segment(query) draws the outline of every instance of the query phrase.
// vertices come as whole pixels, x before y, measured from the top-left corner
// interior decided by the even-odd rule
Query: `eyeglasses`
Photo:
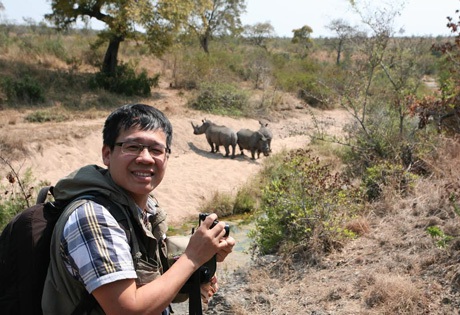
[[[145,145],[135,142],[129,141],[124,142],[119,142],[114,144],[121,147],[121,152],[128,155],[132,155],[139,156],[146,147],[152,158],[163,158],[167,152],[168,154],[172,151],[168,148],[161,144],[149,145]]]

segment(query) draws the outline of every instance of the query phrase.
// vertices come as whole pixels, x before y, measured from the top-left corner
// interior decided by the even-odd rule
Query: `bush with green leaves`
[[[363,175],[362,184],[368,200],[373,201],[377,200],[382,194],[384,187],[390,187],[391,190],[396,192],[401,195],[404,195],[412,191],[413,187],[418,176],[405,170],[400,164],[393,164],[389,161],[382,161],[382,162],[367,168]]]
[[[326,107],[330,104],[327,104],[330,93],[327,87],[319,83],[322,81],[321,77],[325,75],[327,67],[309,59],[286,59],[281,56],[277,55],[273,58],[275,66],[273,72],[277,85],[284,91],[296,93],[299,98],[305,101],[310,105],[316,107]]]
[[[31,113],[26,116],[25,119],[26,121],[36,123],[51,122],[49,121],[61,122],[69,120],[68,116],[55,110],[56,109],[48,109],[44,110],[38,110]]]
[[[261,208],[256,220],[256,228],[252,231],[250,236],[254,239],[256,249],[262,254],[275,253],[281,251],[295,252],[310,257],[318,257],[322,254],[340,248],[346,239],[355,235],[344,227],[347,221],[361,214],[365,210],[361,191],[358,187],[354,187],[347,179],[339,174],[333,174],[329,165],[321,165],[319,158],[311,155],[309,150],[299,149],[285,154],[282,163],[272,164],[269,171],[265,170],[264,174],[271,174],[271,178],[262,193]]]
[[[8,186],[0,186],[2,193],[0,196],[0,232],[5,226],[15,215],[31,205],[30,202],[34,188],[32,184],[34,179],[31,171],[29,168],[19,179],[19,175],[11,169],[12,171],[7,174]],[[7,161],[1,156],[0,160],[7,165]]]
[[[141,96],[145,97],[151,95],[151,87],[158,87],[159,77],[159,73],[153,77],[149,77],[146,71],[144,70],[137,74],[134,68],[127,64],[121,63],[123,64],[118,65],[114,74],[102,72],[103,71],[96,73],[90,81],[90,88],[102,88],[108,91],[129,96]]]
[[[221,193],[217,191],[212,195],[211,201],[207,202],[200,206],[199,212],[206,213],[216,213],[219,217],[223,217],[228,216],[232,214],[233,208],[234,199],[230,194],[226,193]]]
[[[23,101],[29,104],[34,103],[41,103],[45,101],[45,94],[44,89],[40,83],[35,79],[31,76],[26,74],[16,78],[8,77],[4,77],[1,81],[1,87],[7,97],[9,103],[10,102]]]
[[[254,213],[259,207],[258,202],[260,198],[256,194],[255,189],[259,187],[247,185],[238,190],[233,207],[233,214],[239,214]]]
[[[198,94],[193,100],[189,101],[188,106],[198,110],[220,115],[243,116],[248,110],[248,97],[246,93],[237,87],[231,84],[219,83],[205,83],[200,86]]]

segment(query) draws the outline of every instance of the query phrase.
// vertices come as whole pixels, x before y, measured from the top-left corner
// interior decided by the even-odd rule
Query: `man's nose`
[[[149,151],[149,148],[147,147],[143,147],[139,154],[140,157],[145,158],[147,157],[148,158],[151,160],[154,160]]]

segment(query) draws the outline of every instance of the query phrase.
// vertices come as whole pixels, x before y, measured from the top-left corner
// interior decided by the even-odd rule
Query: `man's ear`
[[[110,157],[111,151],[109,146],[105,144],[104,144],[102,148],[102,157],[104,165],[107,165],[105,166],[109,167],[110,161]]]

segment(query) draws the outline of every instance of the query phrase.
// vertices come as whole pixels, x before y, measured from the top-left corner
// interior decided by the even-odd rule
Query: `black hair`
[[[115,143],[121,131],[125,131],[133,127],[137,127],[141,130],[154,130],[161,129],[166,135],[166,144],[168,151],[171,149],[173,129],[170,122],[163,112],[154,107],[144,104],[128,104],[120,107],[113,111],[106,119],[103,130],[103,144],[109,146],[112,151],[115,147]]]

